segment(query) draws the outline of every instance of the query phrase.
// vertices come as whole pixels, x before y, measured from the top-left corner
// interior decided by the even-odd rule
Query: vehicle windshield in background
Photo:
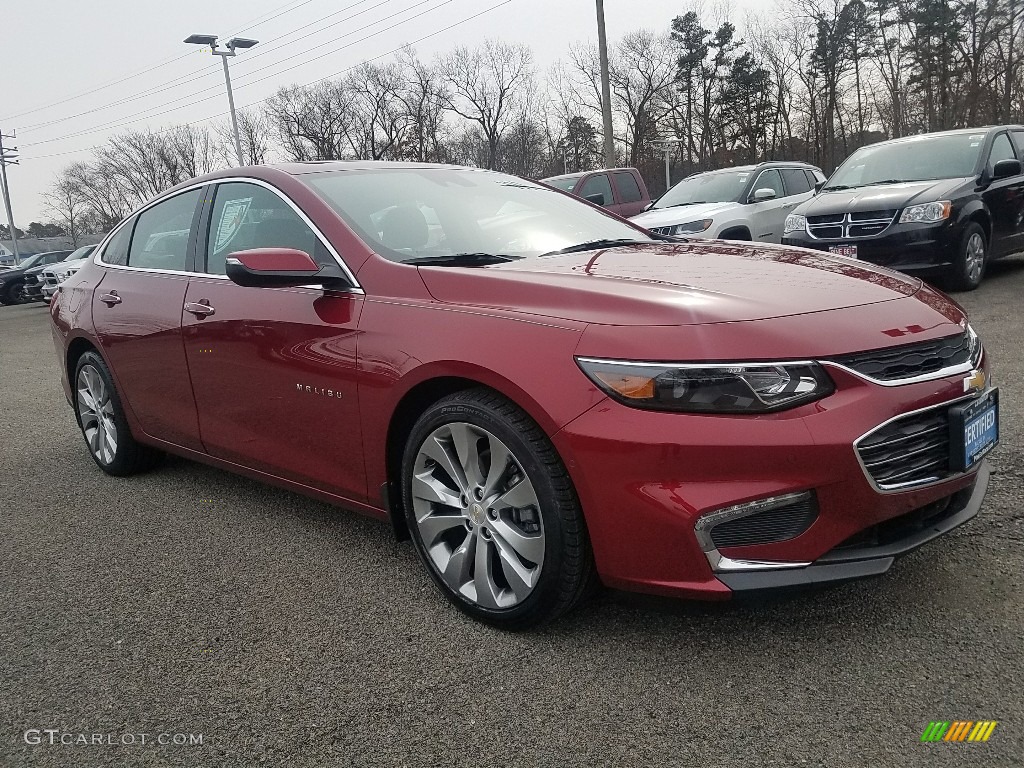
[[[19,269],[28,269],[37,265],[46,254],[42,253],[43,254],[38,254],[22,259],[20,263],[17,267]]]
[[[95,246],[91,245],[81,247],[75,250],[66,257],[63,261],[72,261],[84,258],[91,253]]]
[[[978,158],[985,138],[985,134],[959,133],[950,135],[934,135],[908,140],[865,147],[854,153],[830,178],[824,191],[845,189],[876,184],[880,184],[968,177],[974,174]]]
[[[369,244],[384,257],[397,262],[436,260],[462,256],[477,259],[490,255],[518,258],[533,257],[585,243],[615,240],[653,242],[654,238],[594,207],[530,181],[490,171],[423,168],[363,171],[357,170],[313,173],[300,176]]]
[[[685,205],[705,203],[738,202],[741,194],[749,179],[751,171],[728,171],[722,172],[704,173],[689,177],[678,183],[663,195],[651,208],[657,209]]]
[[[566,192],[572,192],[582,177],[571,177],[569,178],[558,178],[544,179],[544,183]]]

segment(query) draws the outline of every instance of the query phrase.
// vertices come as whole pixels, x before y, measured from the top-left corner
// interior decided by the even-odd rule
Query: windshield
[[[22,269],[27,269],[35,266],[41,263],[41,261],[46,254],[37,254],[21,260],[20,264],[17,268]]]
[[[543,179],[542,182],[551,186],[566,192],[572,192],[582,177],[569,177],[567,178],[555,178]]]
[[[83,258],[89,255],[95,246],[90,245],[81,247],[71,252],[63,261],[71,261]]]
[[[877,184],[968,177],[974,175],[979,155],[985,139],[985,134],[936,135],[865,147],[857,151],[840,166],[829,180],[824,190],[841,189]]]
[[[656,209],[693,204],[706,203],[739,202],[743,191],[751,175],[751,171],[729,171],[698,174],[687,178],[677,184],[665,193],[652,207]]]
[[[496,254],[515,258],[532,257],[591,241],[624,240],[655,241],[652,237],[593,206],[523,179],[489,171],[466,169],[397,168],[393,169],[340,171],[307,174],[302,177],[376,252],[398,263],[428,257],[444,258],[463,254]]]

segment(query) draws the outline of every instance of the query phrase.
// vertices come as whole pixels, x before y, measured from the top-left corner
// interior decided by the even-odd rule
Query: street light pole
[[[20,257],[15,223],[13,217],[6,171],[7,164],[14,165],[18,164],[16,152],[17,147],[3,148],[3,138],[16,138],[14,133],[7,135],[0,130],[0,184],[2,190],[12,245],[15,267],[20,266]]]
[[[194,34],[185,39],[186,43],[208,46],[212,54],[222,57],[223,67],[237,159],[239,167],[246,164],[242,149],[239,130],[231,85],[228,62],[228,58],[236,56],[236,49],[247,49],[256,45],[258,41],[252,39],[233,37],[225,43],[226,49],[222,50],[218,48],[217,36]]]
[[[600,60],[602,104],[603,127],[604,133],[604,155],[605,167],[610,168],[616,166],[615,157],[612,118],[609,67],[603,0],[596,0],[599,56]]]
[[[664,160],[666,187],[666,191],[671,188],[670,163],[671,152],[673,145],[681,143],[684,139],[676,138],[667,138],[654,141],[653,143],[660,145],[664,153]]]

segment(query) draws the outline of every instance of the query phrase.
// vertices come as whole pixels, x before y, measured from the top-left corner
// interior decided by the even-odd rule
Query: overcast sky
[[[77,0],[9,0],[4,3],[4,17],[11,24],[2,41],[3,90],[0,105],[0,126],[5,134],[17,130],[17,145],[22,165],[8,168],[16,224],[24,230],[32,220],[49,220],[41,197],[57,172],[68,163],[89,158],[88,149],[113,134],[135,129],[159,128],[176,123],[227,119],[227,106],[220,60],[202,49],[180,42],[191,33],[258,38],[261,44],[230,61],[237,107],[255,104],[283,85],[313,82],[411,42],[424,60],[460,44],[473,45],[488,37],[530,45],[540,72],[565,55],[570,43],[596,40],[594,0],[207,0],[104,0],[88,3]],[[604,0],[610,41],[635,28],[667,29],[671,19],[695,5],[687,0]],[[725,0],[737,22],[750,11],[766,9],[772,0]],[[440,31],[483,11],[487,11],[447,31]],[[722,7],[722,0],[709,0],[704,7]]]

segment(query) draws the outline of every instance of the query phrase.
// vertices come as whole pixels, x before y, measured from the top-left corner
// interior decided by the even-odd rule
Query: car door
[[[782,176],[778,169],[772,168],[761,171],[750,188],[749,216],[752,238],[756,241],[780,243],[786,216],[796,202],[787,199]],[[761,202],[753,201],[757,190],[766,188],[775,191],[777,197]]]
[[[102,276],[92,294],[92,317],[100,346],[122,397],[147,435],[194,450],[202,450],[195,404],[190,383],[181,331],[182,309],[194,247],[193,233],[203,189],[195,188],[161,200],[125,222],[107,243],[99,258]]]
[[[1024,174],[993,180],[983,192],[983,197],[992,217],[992,241],[989,245],[990,253],[996,257],[1024,249]],[[1024,158],[1019,149],[1015,149],[1007,132],[1001,132],[994,137],[989,154],[987,169],[990,178],[996,163],[1002,160]]]
[[[184,302],[183,334],[203,443],[210,455],[356,500],[366,500],[366,487],[356,381],[357,329],[363,298],[361,291],[344,292],[314,287],[241,287],[225,277],[225,260],[231,252],[264,247],[287,247],[302,250],[322,264],[340,258],[300,211],[281,192],[259,181],[227,181],[217,185],[202,217],[197,252],[198,275],[190,279]]]
[[[632,171],[620,171],[612,174],[618,203],[614,210],[619,215],[627,218],[639,214],[646,205],[640,186]]]
[[[574,193],[580,197],[585,198],[589,195],[601,194],[603,198],[602,206],[616,212],[616,203],[610,181],[607,173],[597,173],[586,178]]]

